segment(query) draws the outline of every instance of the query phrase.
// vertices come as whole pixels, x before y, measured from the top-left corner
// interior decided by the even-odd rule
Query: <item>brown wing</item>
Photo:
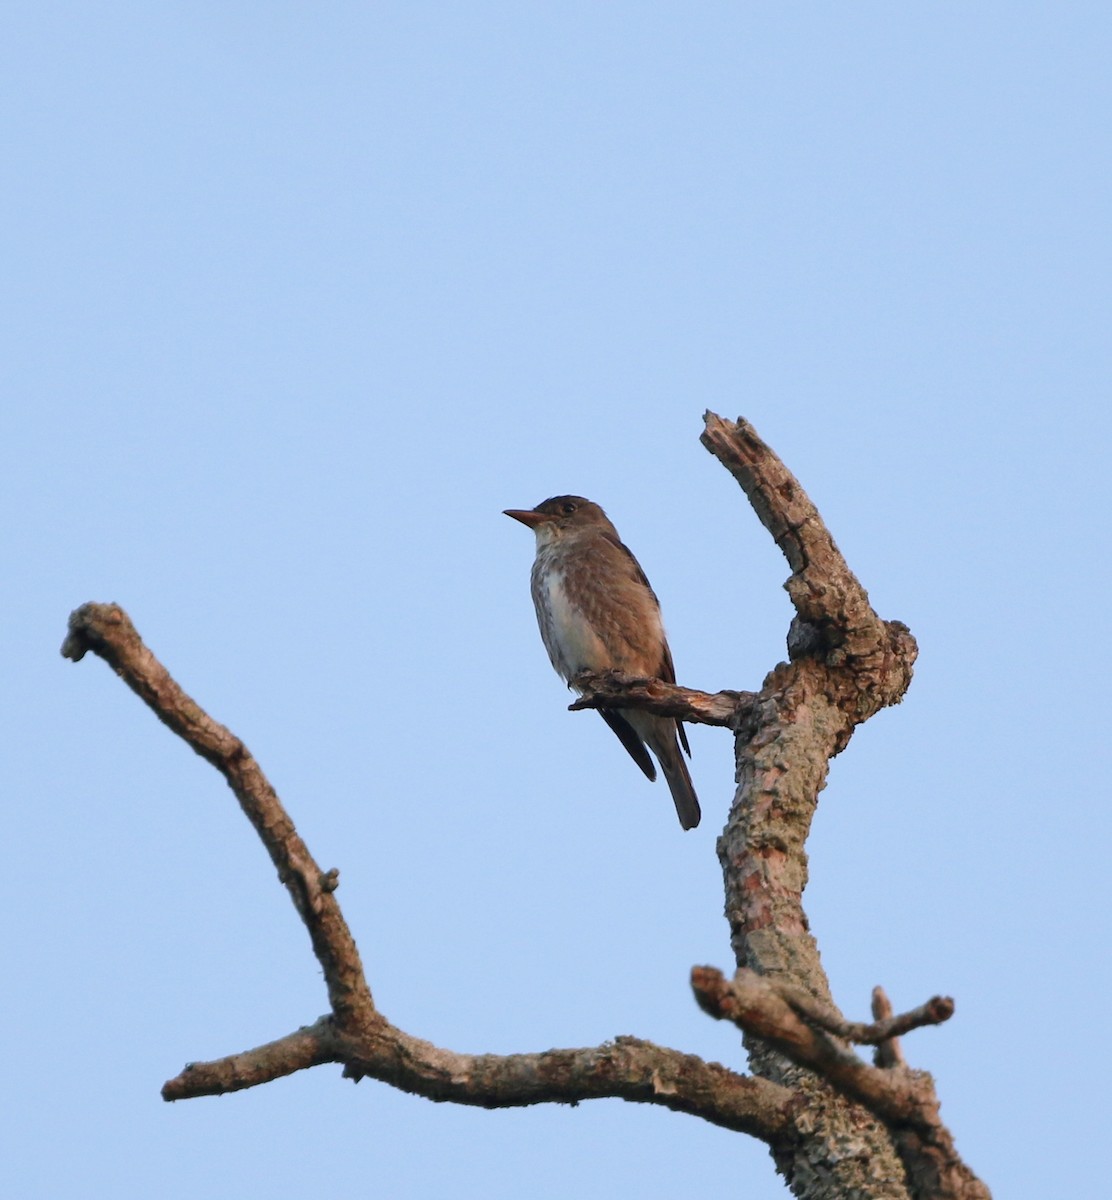
[[[669,646],[665,640],[663,652],[663,660],[659,676],[663,681],[674,684],[676,683],[675,671]],[[681,721],[676,720],[676,726],[680,744],[687,756],[692,756],[685,730]]]
[[[633,554],[614,532],[603,530],[602,535],[610,543],[622,552],[634,575],[646,588],[659,608],[659,601],[646,575]],[[665,640],[662,660],[656,672],[658,678],[667,683],[676,684],[676,678],[674,666],[669,646]],[[677,720],[676,725],[679,741],[685,753],[690,757],[691,753],[683,723]],[[645,768],[636,754],[629,750],[637,762]],[[630,749],[623,736],[615,729],[625,745]],[[655,771],[648,778],[655,778]],[[633,731],[629,729],[631,736]]]
[[[646,587],[659,607],[659,602],[643,570],[633,554],[621,540],[615,532],[608,530],[601,530],[602,535],[607,541],[620,550],[631,567],[633,576]]]
[[[655,781],[657,772],[654,764],[641,740],[620,712],[613,710],[599,709],[600,714],[636,763],[650,781]]]

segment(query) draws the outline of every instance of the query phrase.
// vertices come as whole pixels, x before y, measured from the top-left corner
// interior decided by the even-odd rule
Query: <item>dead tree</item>
[[[806,839],[831,758],[845,748],[857,724],[902,698],[909,684],[917,647],[906,625],[880,619],[801,486],[750,425],[707,414],[702,443],[732,473],[792,569],[786,586],[796,613],[788,634],[789,661],[775,666],[758,692],[704,693],[648,679],[596,675],[573,708],[633,707],[731,729],[735,735],[736,790],[719,847],[736,970],[730,978],[711,966],[693,968],[694,997],[705,1012],[738,1025],[749,1057],[749,1075],[630,1036],[592,1047],[506,1055],[468,1055],[432,1045],[394,1026],[376,1007],[353,937],[336,902],[337,872],[319,868],[256,761],[239,738],[206,714],[171,678],[119,607],[89,603],[73,612],[62,654],[77,662],[89,650],[103,658],[175,733],[222,773],[266,848],[307,929],[327,986],[330,1012],[279,1040],[211,1062],[191,1064],[161,1088],[166,1101],[247,1089],[318,1064],[339,1063],[348,1079],[369,1077],[430,1099],[491,1108],[613,1097],[675,1109],[765,1141],[794,1195],[812,1200],[935,1198],[988,1200],[989,1190],[960,1159],[940,1116],[932,1078],[906,1065],[896,1038],[920,1026],[944,1022],[953,1012],[953,1001],[937,996],[911,1012],[894,1017],[881,988],[873,992],[871,1024],[847,1020],[835,1006],[801,902],[807,875]],[[875,1047],[871,1065],[853,1050],[853,1043]]]

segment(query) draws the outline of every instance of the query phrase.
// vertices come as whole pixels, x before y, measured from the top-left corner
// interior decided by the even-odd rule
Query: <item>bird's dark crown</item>
[[[555,519],[558,524],[564,525],[611,524],[602,507],[583,497],[572,495],[563,495],[546,499],[533,510]]]

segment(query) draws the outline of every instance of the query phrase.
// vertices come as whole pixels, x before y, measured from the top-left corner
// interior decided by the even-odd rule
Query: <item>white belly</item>
[[[545,614],[538,612],[542,636],[554,667],[565,680],[569,680],[580,672],[605,670],[613,665],[611,653],[567,596],[562,576],[557,570],[546,571],[539,598],[545,607]]]

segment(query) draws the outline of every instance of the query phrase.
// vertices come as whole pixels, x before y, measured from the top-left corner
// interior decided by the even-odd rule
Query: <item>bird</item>
[[[579,673],[613,670],[675,683],[675,672],[656,596],[642,568],[600,506],[580,496],[564,495],[547,499],[532,509],[506,509],[504,513],[532,529],[536,537],[536,555],[531,574],[531,590],[541,636],[554,669],[572,688]],[[669,787],[682,829],[692,829],[700,823],[700,808],[680,746],[689,757],[691,752],[681,721],[636,710],[599,709],[601,716],[648,779],[656,780],[656,770],[648,751],[656,756]]]

